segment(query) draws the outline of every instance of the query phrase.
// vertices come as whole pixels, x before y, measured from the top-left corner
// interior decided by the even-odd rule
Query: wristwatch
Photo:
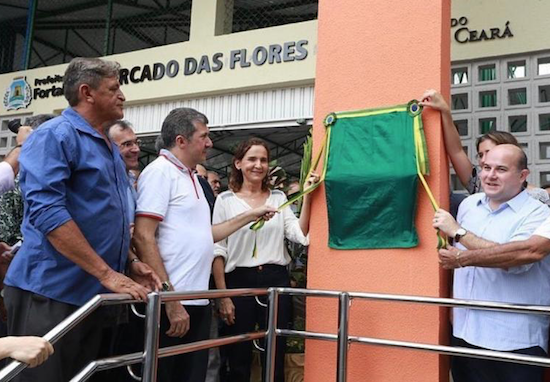
[[[161,283],[162,287],[162,291],[164,292],[171,291],[173,290],[172,284],[169,281],[165,281]]]
[[[454,237],[454,241],[457,243],[461,241],[459,240],[467,234],[467,232],[464,228],[460,227],[456,232]]]

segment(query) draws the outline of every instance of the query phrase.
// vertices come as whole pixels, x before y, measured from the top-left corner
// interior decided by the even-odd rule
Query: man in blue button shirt
[[[117,148],[106,136],[104,128],[109,122],[123,117],[123,104],[125,100],[118,81],[119,64],[94,58],[77,58],[72,60],[64,75],[64,93],[70,105],[60,116],[47,122],[27,140],[20,157],[20,183],[25,202],[25,210],[22,232],[25,239],[6,276],[5,300],[8,313],[8,332],[13,335],[43,335],[95,295],[107,292],[128,293],[137,299],[145,299],[149,290],[122,274],[126,266],[130,239],[127,200],[128,180],[124,163]],[[97,355],[101,330],[100,312],[96,312],[55,345],[55,354],[42,366],[22,373],[17,381],[67,381]]]
[[[439,209],[434,218],[434,226],[455,239],[455,246],[461,250],[486,248],[512,241],[520,241],[529,238],[533,232],[550,214],[548,207],[528,195],[523,185],[529,173],[525,154],[518,146],[505,144],[494,147],[488,152],[480,175],[484,193],[474,194],[463,201],[459,208],[457,222],[445,211]],[[453,345],[511,352],[546,357],[548,345],[549,317],[542,315],[522,314],[455,308],[453,312]],[[550,257],[539,262],[503,269],[499,268],[469,267],[456,269],[454,274],[453,297],[461,299],[478,300],[535,305],[550,305]],[[491,361],[473,358],[455,357],[451,363],[454,382],[473,381],[488,382],[543,381],[543,368],[517,364]],[[460,265],[460,254],[457,259]]]

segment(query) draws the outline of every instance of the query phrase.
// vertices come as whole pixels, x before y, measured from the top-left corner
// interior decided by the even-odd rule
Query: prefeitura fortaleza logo
[[[8,87],[6,90],[3,103],[7,110],[15,110],[23,108],[27,108],[30,103],[32,99],[32,93],[30,85],[27,83],[25,75],[21,77],[16,77]]]

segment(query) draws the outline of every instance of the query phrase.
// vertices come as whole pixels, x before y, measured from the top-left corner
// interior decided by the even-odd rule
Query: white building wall
[[[301,119],[309,119],[313,118],[314,86],[302,86],[289,88],[254,91],[197,98],[132,106],[125,108],[125,118],[133,124],[137,134],[143,134],[158,133],[164,119],[172,109],[180,107],[191,107],[205,114],[210,120],[209,126],[214,129],[233,128],[237,125],[241,128],[275,127],[279,123],[287,125],[289,121],[294,122]]]

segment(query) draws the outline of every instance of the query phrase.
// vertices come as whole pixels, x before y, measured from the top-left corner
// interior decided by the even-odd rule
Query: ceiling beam
[[[55,44],[35,35],[33,39],[35,41],[41,44],[50,48],[61,52],[65,52],[72,57],[78,57],[78,55],[68,49],[66,50],[61,47],[60,47]]]
[[[151,46],[157,46],[164,45],[152,38],[137,31],[133,27],[125,25],[122,25],[117,28],[121,29],[132,36]]]
[[[76,29],[73,29],[72,32],[80,39],[91,49],[99,56],[102,56],[103,54],[86,40]]]
[[[75,29],[105,29],[106,20],[102,19],[86,20],[81,20],[73,19],[75,20],[54,21],[43,21],[35,23],[35,30],[52,30]],[[122,21],[113,19],[111,23],[111,28],[119,28],[124,26],[148,28],[159,28],[167,26],[170,27],[174,26],[176,27],[189,26],[190,23],[180,19],[172,17],[166,18],[144,20],[140,20]]]
[[[4,3],[5,2],[0,2],[0,7],[3,7],[16,9],[28,11],[28,7],[26,6],[20,6],[12,4]]]

